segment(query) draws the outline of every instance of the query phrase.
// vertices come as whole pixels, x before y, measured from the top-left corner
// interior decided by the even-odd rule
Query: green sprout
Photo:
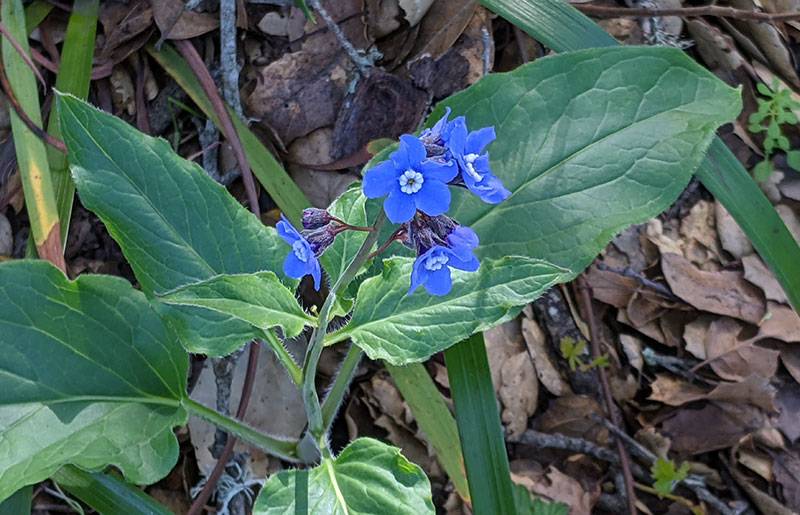
[[[654,480],[653,487],[660,495],[667,495],[671,494],[677,484],[687,478],[689,470],[689,463],[684,463],[676,469],[676,465],[673,461],[659,457],[651,467],[651,474]]]
[[[750,115],[748,129],[752,134],[765,132],[763,144],[765,153],[764,159],[753,168],[753,174],[755,179],[760,182],[765,181],[773,171],[772,157],[777,148],[786,153],[787,163],[791,168],[800,171],[800,150],[791,150],[788,138],[784,135],[781,126],[785,124],[796,125],[799,121],[793,110],[800,108],[800,103],[792,98],[790,90],[780,88],[778,82],[774,80],[772,90],[762,83],[757,84],[757,91],[766,98],[757,98],[758,108],[756,112]]]
[[[609,366],[609,360],[607,355],[602,355],[595,358],[588,363],[584,363],[583,355],[586,350],[586,342],[582,340],[578,341],[570,337],[563,337],[560,342],[560,351],[563,357],[567,360],[570,370],[574,371],[579,370],[582,372],[586,372],[596,367],[605,367]]]

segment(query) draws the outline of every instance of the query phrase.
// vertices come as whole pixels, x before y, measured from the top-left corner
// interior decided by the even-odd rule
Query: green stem
[[[301,386],[303,381],[303,372],[283,344],[274,333],[274,332],[270,330],[268,331],[264,331],[265,336],[265,340],[273,350],[281,363],[287,371],[296,386]]]
[[[267,453],[291,462],[297,462],[296,448],[297,444],[296,440],[277,437],[264,434],[230,417],[221,414],[189,398],[184,398],[181,403],[185,409],[236,436],[258,447]]]
[[[349,387],[356,369],[363,355],[363,351],[355,344],[351,344],[348,350],[330,389],[322,404],[322,415],[325,432],[327,433],[340,406],[345,393]]]
[[[329,321],[329,316],[339,290],[350,283],[356,275],[363,263],[367,261],[370,250],[377,240],[379,230],[385,219],[385,215],[381,211],[372,227],[376,230],[369,233],[356,255],[332,287],[320,311],[318,319],[318,324],[313,333],[310,341],[303,370],[303,396],[308,422],[309,431],[319,447],[324,458],[326,454],[325,429],[322,412],[316,389],[315,381],[316,371],[324,344],[324,339]]]

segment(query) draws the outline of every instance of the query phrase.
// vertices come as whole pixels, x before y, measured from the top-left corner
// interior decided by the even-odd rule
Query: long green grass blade
[[[777,277],[795,309],[800,311],[800,275],[796,270],[800,257],[800,248],[772,206],[741,164],[718,137],[710,147],[707,158],[695,173],[702,183],[726,208],[745,232],[755,248]],[[562,0],[480,0],[484,6],[507,19],[548,47],[560,52],[596,47],[617,45],[616,41],[593,21]]]
[[[483,335],[479,333],[445,350],[445,357],[452,396],[455,404],[455,412],[472,500],[473,512],[477,514],[515,515],[514,496],[505,444],[486,352]]]
[[[60,242],[58,213],[53,188],[53,184],[44,143],[25,124],[12,109],[10,115],[15,148],[34,242],[41,256],[43,249],[47,249],[42,257],[51,259],[55,262],[64,262],[57,254],[62,249],[53,243]],[[37,127],[43,127],[36,79],[32,71],[11,43],[4,38],[2,44],[2,56],[7,78],[21,108]],[[21,0],[7,0],[2,3],[2,20],[12,38],[16,40],[23,51],[29,54],[29,50],[25,14]]]
[[[103,515],[172,515],[172,512],[136,487],[110,474],[96,473],[90,473],[73,466],[66,466],[59,470],[53,477],[54,481],[64,490]]]
[[[98,17],[99,0],[76,0],[73,5],[66,32],[60,65],[55,87],[59,91],[72,94],[82,99],[86,99],[89,91]],[[63,242],[65,246],[72,210],[75,188],[69,173],[66,155],[52,148],[48,148],[48,157],[53,177],[53,185],[57,203]],[[61,140],[57,101],[49,118],[48,133]]]
[[[470,493],[465,471],[457,425],[454,418],[424,366],[417,363],[398,368],[386,363],[386,367],[407,404],[411,410],[419,427],[428,438],[436,454],[438,460],[452,481],[457,492],[465,501],[470,502]]]
[[[20,489],[10,497],[4,501],[0,503],[0,515],[26,515],[32,512],[31,506],[32,502],[32,486],[28,486]]]
[[[254,174],[282,210],[295,224],[299,224],[302,210],[310,205],[309,201],[280,164],[255,135],[234,113],[233,122],[238,133]],[[152,45],[147,48],[149,53],[186,92],[209,119],[219,126],[219,121],[210,102],[193,72],[183,58],[170,45],[164,44],[158,52]]]
[[[53,9],[54,5],[45,0],[34,0],[25,8],[26,28],[28,33],[30,33],[41,24],[41,23]]]

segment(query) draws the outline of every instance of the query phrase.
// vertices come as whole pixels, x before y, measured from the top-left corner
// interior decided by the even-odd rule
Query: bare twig
[[[591,290],[586,279],[582,275],[578,280],[578,286],[588,319],[593,359],[599,359],[602,354],[600,350],[599,332],[592,304]],[[635,491],[629,456],[622,441],[617,438],[617,448],[620,458],[620,464],[623,473],[629,514],[633,515],[637,514]],[[607,415],[619,425],[621,425],[619,415],[616,410],[607,375],[604,367],[596,367],[600,379],[602,395]]]
[[[598,261],[596,264],[597,269],[603,271],[609,271],[625,277],[633,279],[642,286],[652,290],[669,300],[683,304],[684,301],[671,292],[665,285],[658,283],[646,277],[629,267],[623,268],[617,268],[609,266],[607,264]]]
[[[67,152],[64,142],[52,136],[43,129],[35,124],[25,112],[21,106],[9,82],[2,62],[0,62],[0,86],[5,94],[9,103],[16,114],[29,130],[46,143],[63,153]]]
[[[237,58],[236,7],[237,0],[220,0],[220,63],[222,74],[222,89],[225,100],[239,117],[242,118],[242,108],[239,90],[239,70]]]
[[[366,55],[364,51],[356,49],[343,32],[336,22],[322,5],[320,0],[308,0],[308,4],[317,12],[324,21],[329,29],[335,36],[339,43],[345,51],[350,59],[355,65],[361,75],[365,77],[369,75],[374,66],[373,57],[370,55]]]
[[[22,47],[18,41],[10,34],[4,24],[0,22],[0,34],[2,34],[20,56],[27,66],[30,68],[42,85],[46,87],[46,83],[44,79],[26,51]]]
[[[604,18],[617,17],[643,17],[676,16],[686,17],[711,16],[755,21],[772,22],[800,20],[800,12],[789,12],[771,13],[745,10],[713,5],[696,7],[670,8],[630,8],[607,6],[601,6],[585,4],[572,4],[575,8],[588,15]]]

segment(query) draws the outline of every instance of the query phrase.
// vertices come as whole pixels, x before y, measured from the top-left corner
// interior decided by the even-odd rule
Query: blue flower
[[[363,182],[363,192],[367,198],[387,197],[384,203],[384,209],[389,220],[394,223],[403,223],[412,219],[417,210],[432,216],[443,214],[449,209],[451,197],[447,184],[459,173],[455,163],[428,159],[424,144],[414,136],[404,134],[400,139],[399,149],[390,155],[390,159],[379,164],[365,174]]]
[[[282,214],[281,219],[276,226],[279,236],[287,243],[291,246],[292,250],[287,256],[284,261],[283,268],[286,275],[296,279],[300,279],[307,275],[311,275],[314,281],[314,288],[319,292],[321,280],[321,267],[318,259],[313,250],[311,245],[291,224]]]
[[[478,245],[478,237],[471,229],[464,227],[457,227],[447,238],[448,246],[435,245],[417,258],[412,268],[411,285],[408,294],[412,293],[422,284],[429,294],[440,296],[448,294],[452,287],[450,267],[470,272],[476,271],[479,267],[479,261],[471,251]]]
[[[509,197],[511,193],[491,171],[488,153],[484,152],[485,147],[497,138],[493,127],[486,127],[469,133],[464,117],[459,117],[448,123],[453,125],[442,133],[446,139],[445,144],[449,152],[458,164],[462,179],[467,188],[485,202],[495,205]]]

